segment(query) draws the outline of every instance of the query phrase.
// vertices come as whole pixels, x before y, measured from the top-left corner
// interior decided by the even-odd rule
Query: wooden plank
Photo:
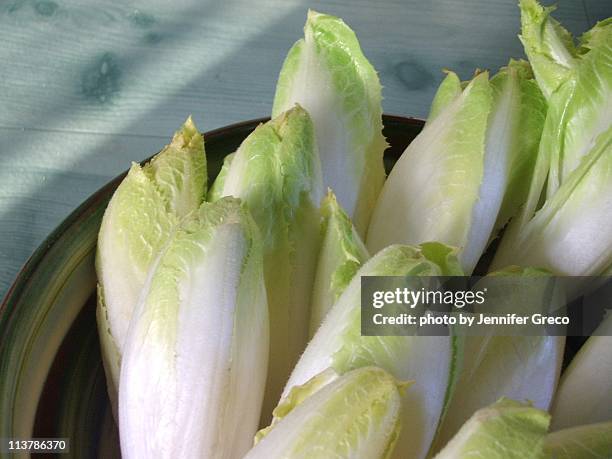
[[[126,7],[104,1],[95,7],[68,3],[59,5],[46,17],[29,1],[10,13],[7,7],[1,16],[2,43],[0,59],[11,64],[2,66],[0,93],[0,126],[33,127],[79,131],[152,135],[170,132],[187,114],[192,113],[205,122],[205,129],[269,113],[277,73],[287,49],[300,36],[306,12],[306,2],[261,1],[256,8],[244,0],[203,7],[195,2],[180,4],[157,2],[152,6]],[[390,112],[424,116],[443,67],[456,69],[467,78],[475,67],[496,68],[505,63],[510,56],[522,56],[522,48],[516,36],[519,28],[518,9],[514,2],[500,1],[362,2],[313,2],[308,5],[343,16],[357,31],[366,52],[379,70],[385,86],[385,109]],[[561,2],[557,16],[572,29],[584,30],[586,23],[582,2]]]
[[[3,154],[0,163],[0,241],[0,298],[5,293],[19,269],[29,256],[51,231],[82,202],[111,178],[129,167],[131,160],[140,160],[159,150],[167,140],[158,137],[114,136],[86,133],[51,132],[26,130],[11,134],[12,146],[7,140],[7,129],[0,128],[0,150]]]
[[[604,0],[583,0],[585,7],[585,13],[589,22],[590,27],[596,24],[597,22],[607,18],[612,17],[612,2]]]

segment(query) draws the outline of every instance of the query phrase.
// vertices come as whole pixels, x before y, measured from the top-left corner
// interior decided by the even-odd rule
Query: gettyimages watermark
[[[612,277],[597,277],[527,276],[498,275],[491,276],[421,277],[417,276],[397,277],[385,277],[365,276],[361,278],[361,331],[363,336],[426,336],[467,335],[485,336],[489,335],[510,336],[589,336],[599,334],[608,334],[611,327],[599,327],[603,320],[612,315]]]

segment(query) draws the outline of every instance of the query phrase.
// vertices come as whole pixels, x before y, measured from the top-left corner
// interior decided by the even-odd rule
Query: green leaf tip
[[[571,34],[558,23],[555,19],[550,16],[555,7],[543,7],[535,0],[521,0],[519,4],[521,15],[521,33],[519,37],[524,46],[526,54],[530,61],[539,84],[544,94],[548,98],[564,82],[570,77],[575,67],[577,54]]]
[[[245,459],[265,458],[270,459],[290,457],[296,459],[342,457],[361,459],[387,458],[392,451],[399,434],[401,426],[400,416],[401,404],[399,389],[400,385],[392,375],[377,367],[364,367],[334,378],[322,387],[300,400],[298,404],[290,407],[289,411],[261,436],[257,444],[247,455]],[[329,375],[325,372],[321,375],[326,381]]]
[[[473,457],[485,457],[489,459],[545,459],[544,440],[550,421],[550,415],[544,411],[534,408],[528,403],[522,403],[506,398],[502,398],[495,403],[479,410],[467,421],[451,441],[436,455],[434,459],[465,459]]]

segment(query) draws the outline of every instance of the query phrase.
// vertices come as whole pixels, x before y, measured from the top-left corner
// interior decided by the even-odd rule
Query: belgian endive
[[[266,375],[268,352],[268,322],[261,241],[257,227],[246,210],[234,198],[224,198],[213,204],[205,203],[177,229],[164,253],[151,271],[130,324],[122,360],[119,391],[119,422],[122,456],[126,458],[241,458],[249,449],[258,425]]]
[[[580,45],[575,47],[572,35],[550,16],[551,8],[544,8],[534,0],[521,0],[521,39],[538,82],[548,100],[549,109],[543,133],[538,160],[538,171],[528,207],[530,212],[534,211],[545,182],[547,186],[546,195],[549,199],[580,164],[584,156],[588,154],[597,138],[612,125],[612,110],[610,102],[612,95],[612,18],[599,23],[581,37]]]
[[[264,404],[263,419],[268,420],[271,412],[293,367],[307,343],[310,313],[310,304],[319,245],[319,204],[323,195],[320,172],[320,167],[311,119],[303,108],[296,106],[265,124],[261,125],[243,141],[213,189],[219,189],[214,194],[239,197],[251,212],[260,230],[263,240],[265,275],[269,307],[271,339],[268,379]]]
[[[148,163],[143,166],[134,163],[112,197],[103,217],[98,239],[96,266],[98,281],[98,291],[97,320],[109,396],[116,416],[116,400],[121,356],[131,317],[149,270],[182,218],[199,207],[204,198],[207,177],[203,139],[190,117],[167,146]]]
[[[394,245],[383,250],[374,256],[361,267],[327,315],[302,355],[285,387],[283,397],[290,396],[292,388],[303,384],[326,369],[332,367],[339,375],[356,368],[372,365],[379,366],[400,380],[415,380],[415,384],[402,398],[403,407],[401,417],[403,427],[393,457],[401,458],[406,457],[422,458],[426,455],[445,405],[445,400],[452,388],[459,351],[457,340],[448,336],[361,336],[361,276],[417,276],[462,275],[453,250],[441,244],[430,243],[417,247]]]
[[[486,72],[478,74],[467,84],[461,83],[456,74],[449,72],[436,94],[426,126],[407,148],[393,168],[378,199],[367,236],[367,247],[372,253],[392,243],[417,244],[429,241],[437,241],[460,248],[459,258],[464,271],[468,274],[472,272],[495,230],[517,211],[527,192],[526,186],[531,175],[538,141],[544,119],[545,101],[531,79],[528,67],[522,62],[512,62],[490,80]]]
[[[406,384],[397,381],[388,373],[377,367],[364,367],[339,376],[330,368],[302,386],[294,388],[290,401],[275,410],[275,423],[260,433],[255,447],[246,455],[244,459],[279,459],[283,458],[300,459],[350,458],[359,459],[386,459],[391,452],[400,431],[401,392]],[[326,384],[321,388],[318,379],[322,379]]]
[[[322,223],[322,240],[318,260],[312,300],[310,327],[310,334],[314,334],[337,299],[347,286],[359,268],[369,257],[367,250],[359,235],[348,217],[337,201],[333,192],[329,190],[321,205]]]
[[[534,266],[545,268],[558,275],[585,276],[601,274],[612,266],[612,233],[603,229],[612,228],[612,125],[608,130],[599,136],[590,151],[554,194],[545,201],[541,209],[532,215],[525,210],[508,227],[493,261],[492,269],[500,269],[509,265]]]
[[[552,415],[552,429],[555,430],[612,420],[612,315],[609,315],[599,326],[595,332],[583,345],[563,373],[551,411]]]
[[[297,103],[303,106],[310,114],[313,120],[321,159],[324,186],[332,188],[339,202],[354,222],[357,229],[363,237],[367,228],[371,213],[385,178],[383,155],[386,145],[382,132],[381,86],[376,71],[363,54],[354,32],[339,18],[310,10],[304,29],[304,38],[297,41],[290,50],[280,72],[273,107],[273,116],[277,116]]]
[[[548,458],[544,451],[544,439],[549,425],[550,417],[546,412],[522,403],[507,399],[501,399],[495,403],[476,412],[462,427],[450,442],[433,459],[466,459],[474,457],[492,459],[544,459]]]
[[[571,36],[549,17],[549,11],[532,1],[521,1],[523,43],[541,87],[550,89],[547,118],[544,126],[535,169],[527,201],[520,214],[507,230],[494,262],[495,269],[512,264],[544,267],[557,274],[583,276],[602,274],[612,266],[612,239],[609,231],[600,230],[612,226],[612,114],[610,101],[612,96],[612,21],[608,20],[601,22],[583,36],[580,48],[574,49]],[[559,60],[563,53],[571,55],[571,60]]]
[[[451,396],[447,411],[436,438],[436,446],[443,446],[452,438],[472,414],[503,397],[519,400],[530,400],[537,409],[548,410],[556,390],[564,354],[565,336],[505,336],[499,329],[495,334],[464,337],[464,349],[461,368],[455,389]],[[476,304],[474,313],[490,314],[492,305],[498,314],[515,313],[519,315],[530,315],[537,311],[554,311],[565,304],[565,296],[550,273],[536,269],[512,267],[483,277],[474,287],[479,290],[487,289],[487,310],[482,310]],[[511,335],[519,332],[518,326],[509,326]]]
[[[544,440],[544,447],[547,458],[556,459],[596,459],[609,458],[612,453],[612,421],[603,422],[578,426],[561,430],[547,435]]]

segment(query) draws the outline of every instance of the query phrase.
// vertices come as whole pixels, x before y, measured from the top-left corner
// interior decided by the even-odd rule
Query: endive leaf
[[[472,414],[503,397],[519,400],[530,400],[536,408],[548,410],[557,386],[564,352],[565,337],[555,336],[508,336],[486,335],[464,337],[464,350],[462,364],[457,383],[436,440],[436,446],[443,446],[455,435]],[[564,298],[559,290],[552,296],[550,285],[544,281],[530,283],[523,278],[550,276],[547,272],[531,268],[512,267],[482,278],[475,289],[488,289],[488,296],[501,300],[495,306],[497,313],[529,314],[546,304],[550,311],[563,304]],[[475,313],[481,312],[475,307]]]
[[[204,198],[205,191],[207,186],[207,176],[203,137],[198,131],[190,116],[180,130],[175,133],[171,143],[167,146],[148,163],[143,166],[143,171],[156,185],[168,204],[170,210],[178,216],[183,217],[199,207]]]
[[[484,168],[485,140],[487,124],[492,102],[492,93],[486,73],[481,73],[470,82],[460,95],[419,134],[407,148],[395,165],[385,184],[375,208],[367,238],[367,247],[373,253],[393,243],[418,244],[429,241],[437,241],[469,251],[471,255],[462,264],[468,274],[475,265],[474,255],[478,252],[478,247],[466,248],[470,232],[473,210],[478,201]],[[454,81],[456,77],[450,72],[445,79]],[[490,231],[497,215],[497,209],[491,223]],[[483,251],[485,241],[477,243]]]
[[[612,316],[608,316],[599,326],[594,335],[589,338],[573,359],[563,374],[555,398],[552,408],[552,429],[555,430],[582,425],[612,420]]]
[[[372,252],[393,243],[416,244],[434,240],[460,248],[459,257],[464,271],[469,274],[473,270],[492,237],[517,211],[527,196],[545,111],[545,103],[526,63],[512,61],[489,81],[487,73],[479,73],[463,87],[455,73],[449,72],[440,86],[432,105],[431,115],[424,129],[406,149],[392,170],[376,205],[367,238],[367,247]]]
[[[522,41],[539,84],[548,99],[549,109],[542,137],[538,159],[539,164],[525,212],[528,219],[535,212],[545,183],[547,184],[546,197],[550,198],[580,164],[583,158],[591,150],[596,139],[611,126],[612,108],[610,102],[612,95],[612,20],[602,21],[583,35],[579,50],[574,49],[572,36],[548,15],[552,9],[542,7],[534,0],[524,0],[520,2],[522,21]]]
[[[609,28],[612,23],[612,18],[608,18],[596,23],[596,25],[582,35],[580,38],[579,48],[577,50],[579,55],[583,55],[594,49],[606,45],[609,38]]]
[[[549,100],[549,110],[543,135],[540,153],[544,158],[550,158],[550,163],[546,194],[550,198],[581,163],[583,159],[591,150],[598,137],[612,125],[612,52],[612,22],[602,30],[601,35],[606,35],[606,40],[582,57],[570,80],[563,84]]]
[[[263,238],[266,283],[270,316],[271,342],[268,378],[262,419],[267,422],[293,367],[307,343],[310,314],[310,305],[319,245],[319,213],[318,206],[323,194],[320,173],[320,167],[311,119],[305,110],[298,106],[261,125],[247,137],[235,153],[223,182],[222,195],[239,197],[251,212]]]
[[[545,459],[545,455],[543,445],[550,418],[546,412],[512,400],[504,398],[493,404],[476,412],[463,426],[451,441],[436,455],[434,459],[465,459],[475,457],[491,459]]]
[[[563,83],[571,76],[572,70],[576,64],[577,55],[571,34],[550,16],[555,7],[543,7],[535,0],[520,0],[519,4],[521,12],[521,33],[520,38],[533,69],[537,80],[543,92],[547,98]]]
[[[333,368],[328,368],[312,378],[302,385],[292,387],[287,396],[282,399],[273,411],[273,416],[271,424],[267,427],[259,431],[255,437],[255,445],[270,432],[273,428],[297,406],[320,389],[340,377]]]
[[[266,374],[268,351],[268,324],[261,241],[256,225],[238,201],[228,198],[213,204],[206,203],[176,231],[166,251],[152,270],[134,314],[126,341],[121,369],[119,392],[119,422],[122,453],[123,458],[241,457],[249,448],[258,424]]]
[[[310,114],[313,120],[321,160],[324,185],[333,189],[340,203],[354,222],[358,231],[364,237],[371,213],[384,180],[383,154],[386,144],[382,132],[381,88],[376,71],[364,56],[354,32],[339,18],[310,10],[304,29],[304,38],[295,43],[289,52],[279,76],[272,115],[277,116],[297,103],[303,106]]]
[[[223,190],[226,178],[233,159],[236,153],[232,153],[226,156],[225,157],[221,169],[209,191],[207,198],[208,202],[214,202],[218,200],[223,197]]]
[[[130,320],[148,272],[182,218],[198,207],[204,198],[206,183],[206,165],[203,140],[192,121],[189,117],[180,130],[176,132],[171,143],[143,167],[134,163],[125,178],[115,192],[105,212],[99,232],[96,262],[98,281],[98,305],[96,314],[109,393],[115,416],[120,360]]]
[[[444,79],[437,90],[433,100],[428,118],[426,122],[429,124],[461,95],[462,91],[462,83],[456,73],[450,71],[446,71],[447,76]]]
[[[513,264],[542,266],[558,274],[575,275],[599,275],[612,265],[611,243],[608,233],[599,229],[610,226],[612,213],[611,202],[608,198],[611,184],[612,120],[612,21],[605,20],[584,35],[576,58],[571,61],[571,72],[566,72],[549,97],[549,107],[542,135],[538,157],[527,201],[520,216],[508,229],[494,261],[494,269]],[[534,57],[527,52],[537,77],[538,75],[538,53]],[[533,1],[525,2],[537,9],[542,8]],[[541,87],[545,86],[538,77]]]
[[[389,456],[401,428],[400,421],[401,399],[399,389],[402,385],[384,370],[374,367],[366,367],[351,371],[335,379],[308,397],[300,401],[278,421],[245,457],[245,459],[255,459],[259,458],[272,459],[278,458],[307,459],[342,457],[370,459],[385,458]]]
[[[509,265],[532,266],[542,267],[558,275],[587,276],[601,274],[612,262],[612,233],[601,230],[612,226],[612,132],[612,127],[599,136],[591,151],[583,159],[578,167],[534,216],[527,218],[526,215],[510,224],[502,240],[492,264],[492,269],[497,270]]]
[[[347,286],[363,262],[370,257],[359,235],[346,214],[337,201],[333,193],[330,189],[321,206],[322,221],[322,242],[319,254],[313,294],[310,324],[310,334],[313,335],[334,303]]]
[[[610,457],[612,450],[612,421],[604,422],[579,426],[558,431],[547,435],[544,440],[544,448],[548,456],[554,459],[598,459]]]
[[[340,374],[363,366],[375,365],[384,369],[400,380],[415,379],[415,385],[403,397],[402,423],[403,428],[393,457],[424,457],[428,450],[444,407],[446,397],[454,382],[454,368],[459,350],[453,337],[399,336],[361,336],[361,276],[417,276],[456,275],[461,273],[454,250],[441,244],[431,243],[421,247],[391,246],[381,251],[362,266],[330,311],[308,345],[292,373],[284,391],[284,398],[289,395],[293,387],[303,384],[321,372],[330,367]],[[428,357],[434,355],[435,359]]]
[[[526,61],[511,59],[507,67],[502,70],[490,80],[495,94],[501,95],[504,90],[511,90],[517,109],[510,114],[515,116],[509,125],[511,132],[509,140],[511,145],[510,149],[509,166],[506,190],[497,219],[493,236],[513,217],[518,214],[521,207],[527,200],[530,187],[538,154],[538,150],[547,112],[547,105],[542,93],[533,77],[531,68]]]

